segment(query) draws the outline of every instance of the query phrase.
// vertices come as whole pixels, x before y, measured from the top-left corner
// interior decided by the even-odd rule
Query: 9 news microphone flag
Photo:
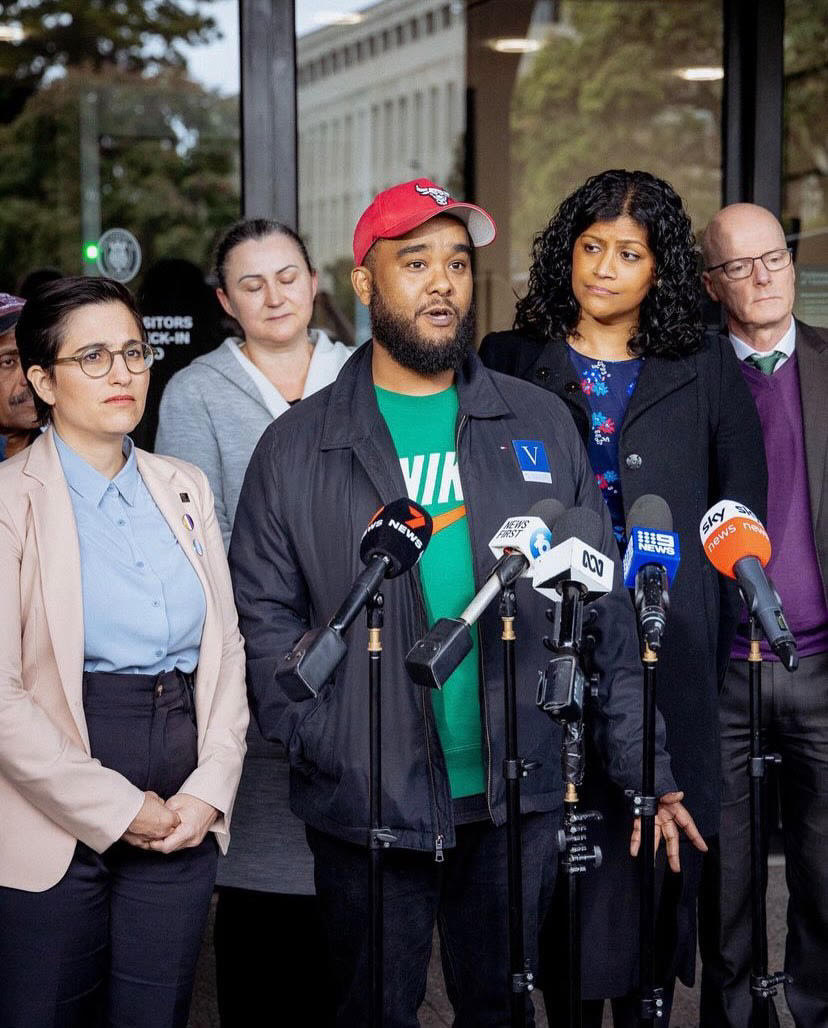
[[[626,520],[628,543],[623,562],[624,583],[627,588],[634,589],[634,598],[642,637],[651,650],[659,649],[666,624],[666,612],[669,606],[669,588],[678,569],[680,560],[678,535],[672,531],[673,525],[672,514],[668,505],[662,497],[654,494],[644,494],[633,503]]]

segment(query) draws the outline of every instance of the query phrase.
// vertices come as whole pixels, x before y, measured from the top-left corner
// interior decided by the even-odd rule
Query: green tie
[[[771,375],[779,361],[787,355],[783,351],[775,350],[769,354],[764,356],[752,354],[744,360],[745,362],[761,371],[765,375]]]

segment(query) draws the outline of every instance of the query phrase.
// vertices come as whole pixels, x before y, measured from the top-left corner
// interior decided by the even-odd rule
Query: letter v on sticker
[[[512,440],[513,447],[516,454],[520,470],[525,481],[551,484],[552,481],[548,457],[543,442],[535,440]]]

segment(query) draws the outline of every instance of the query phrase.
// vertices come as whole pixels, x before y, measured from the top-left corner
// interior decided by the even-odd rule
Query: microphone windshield
[[[363,534],[360,545],[360,559],[366,564],[375,556],[386,557],[390,562],[385,578],[392,578],[407,571],[416,564],[429,541],[432,533],[432,518],[426,510],[413,501],[406,499],[398,499],[383,506],[374,516]]]
[[[529,511],[529,516],[533,516],[542,520],[550,530],[554,530],[556,523],[565,510],[564,505],[559,501],[553,498],[545,498],[534,504]]]
[[[601,517],[593,509],[582,507],[573,507],[561,514],[554,525],[552,542],[554,546],[574,537],[594,549],[601,550],[603,535],[603,525]]]
[[[754,513],[744,505],[731,500],[723,500],[711,507],[703,517],[700,527],[701,542],[710,561],[719,572],[735,579],[734,564],[746,557],[756,557],[763,568],[771,557],[771,542],[764,527]]]
[[[643,527],[652,531],[661,532],[673,532],[673,520],[669,506],[663,498],[654,494],[645,494],[636,499],[630,509],[626,519],[626,533],[630,538],[634,526]]]

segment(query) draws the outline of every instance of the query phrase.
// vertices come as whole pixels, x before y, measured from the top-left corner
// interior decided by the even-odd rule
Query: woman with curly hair
[[[668,626],[659,662],[658,705],[664,717],[674,775],[702,834],[709,840],[719,832],[718,684],[725,668],[738,611],[737,596],[706,560],[698,541],[699,522],[709,506],[723,496],[742,501],[764,518],[766,470],[757,414],[731,351],[703,333],[700,315],[700,286],[691,223],[680,198],[668,183],[643,171],[610,170],[594,176],[565,200],[535,241],[527,295],[517,303],[514,331],[488,335],[480,354],[490,368],[519,376],[557,394],[569,409],[581,433],[612,519],[621,552],[626,544],[625,516],[637,498],[654,493],[667,500],[680,541],[681,565],[672,586]],[[603,998],[612,997],[615,1025],[637,1024],[638,874],[625,842],[630,815],[624,796],[591,760],[582,801],[601,810],[605,821],[593,832],[604,853],[604,866],[585,878],[583,890],[583,986],[586,1025],[601,1025]],[[702,855],[682,845],[680,874],[665,874],[658,913],[659,980],[665,987],[667,1024],[675,975],[692,984],[696,945],[695,914]],[[554,977],[565,932],[550,916],[544,930],[542,967],[547,1006],[560,1020],[567,985]]]

